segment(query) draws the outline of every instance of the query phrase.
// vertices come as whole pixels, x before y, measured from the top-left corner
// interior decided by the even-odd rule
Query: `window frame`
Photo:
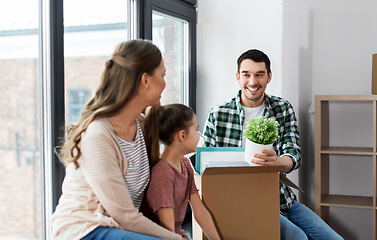
[[[144,0],[139,13],[140,19],[139,21],[143,23],[144,27],[143,29],[139,29],[139,34],[141,38],[152,40],[152,14],[154,10],[169,15],[186,20],[188,22],[189,40],[189,56],[188,93],[189,105],[196,113],[196,29],[197,21],[196,4],[196,0]]]
[[[42,161],[41,162],[41,188],[42,208],[41,235],[42,239],[50,239],[50,216],[55,209],[61,194],[61,185],[65,175],[65,169],[54,152],[55,146],[59,145],[64,136],[64,116],[65,112],[64,99],[64,49],[63,36],[64,32],[63,21],[63,0],[40,0],[39,3],[39,60],[40,98],[41,114],[40,112],[41,126],[41,136],[40,141]]]
[[[55,147],[60,145],[64,138],[65,114],[64,53],[63,0],[39,0],[39,55],[40,102],[41,110],[40,116],[41,122],[41,138],[40,143],[41,149],[41,153],[42,207],[41,235],[42,239],[50,239],[50,219],[51,215],[55,210],[62,192],[62,183],[65,176],[65,167],[60,162],[55,153]],[[197,22],[196,7],[196,0],[132,0],[136,7],[137,12],[136,29],[136,38],[152,39],[152,11],[154,10],[184,19],[189,22],[189,55],[189,106],[196,112],[196,26]]]

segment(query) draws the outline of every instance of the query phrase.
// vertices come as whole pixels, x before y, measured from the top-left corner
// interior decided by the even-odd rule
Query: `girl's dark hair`
[[[182,104],[170,104],[163,106],[157,106],[149,107],[146,112],[145,125],[144,124],[145,134],[145,138],[150,165],[151,167],[155,165],[159,160],[160,156],[160,141],[165,145],[171,144],[174,139],[174,136],[178,131],[183,130],[188,131],[194,116],[194,113],[192,109]]]

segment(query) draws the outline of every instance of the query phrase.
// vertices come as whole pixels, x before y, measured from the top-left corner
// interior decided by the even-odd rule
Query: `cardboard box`
[[[211,214],[221,238],[225,240],[249,240],[256,239],[261,240],[265,239],[267,240],[280,239],[280,211],[279,207],[280,203],[279,192],[279,175],[280,167],[207,167],[201,176],[196,174],[195,178],[196,184],[200,191],[204,204]],[[196,222],[193,217],[193,240],[207,239]]]
[[[377,94],[377,54],[373,54],[372,61],[372,94]]]

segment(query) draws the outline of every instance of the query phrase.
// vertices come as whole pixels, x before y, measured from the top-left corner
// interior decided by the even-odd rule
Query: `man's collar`
[[[241,104],[241,100],[240,100],[242,92],[241,94],[241,90],[239,90],[236,97],[236,101],[237,109],[240,115],[242,113],[243,109]]]
[[[267,118],[269,118],[271,114],[271,101],[272,103],[271,99],[272,100],[270,96],[269,95],[265,93],[264,104],[265,102],[265,108],[264,113],[263,115]]]
[[[271,98],[266,92],[265,95],[264,102],[266,106],[266,108],[270,108]]]

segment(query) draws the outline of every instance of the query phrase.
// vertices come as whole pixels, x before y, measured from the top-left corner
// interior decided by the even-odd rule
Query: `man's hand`
[[[264,150],[261,152],[268,155],[259,154],[255,154],[254,157],[258,158],[263,160],[252,159],[251,161],[256,164],[259,164],[263,166],[283,166],[282,172],[288,173],[291,170],[293,166],[293,162],[291,158],[287,156],[283,156],[279,157],[277,156],[275,151],[273,150]]]

